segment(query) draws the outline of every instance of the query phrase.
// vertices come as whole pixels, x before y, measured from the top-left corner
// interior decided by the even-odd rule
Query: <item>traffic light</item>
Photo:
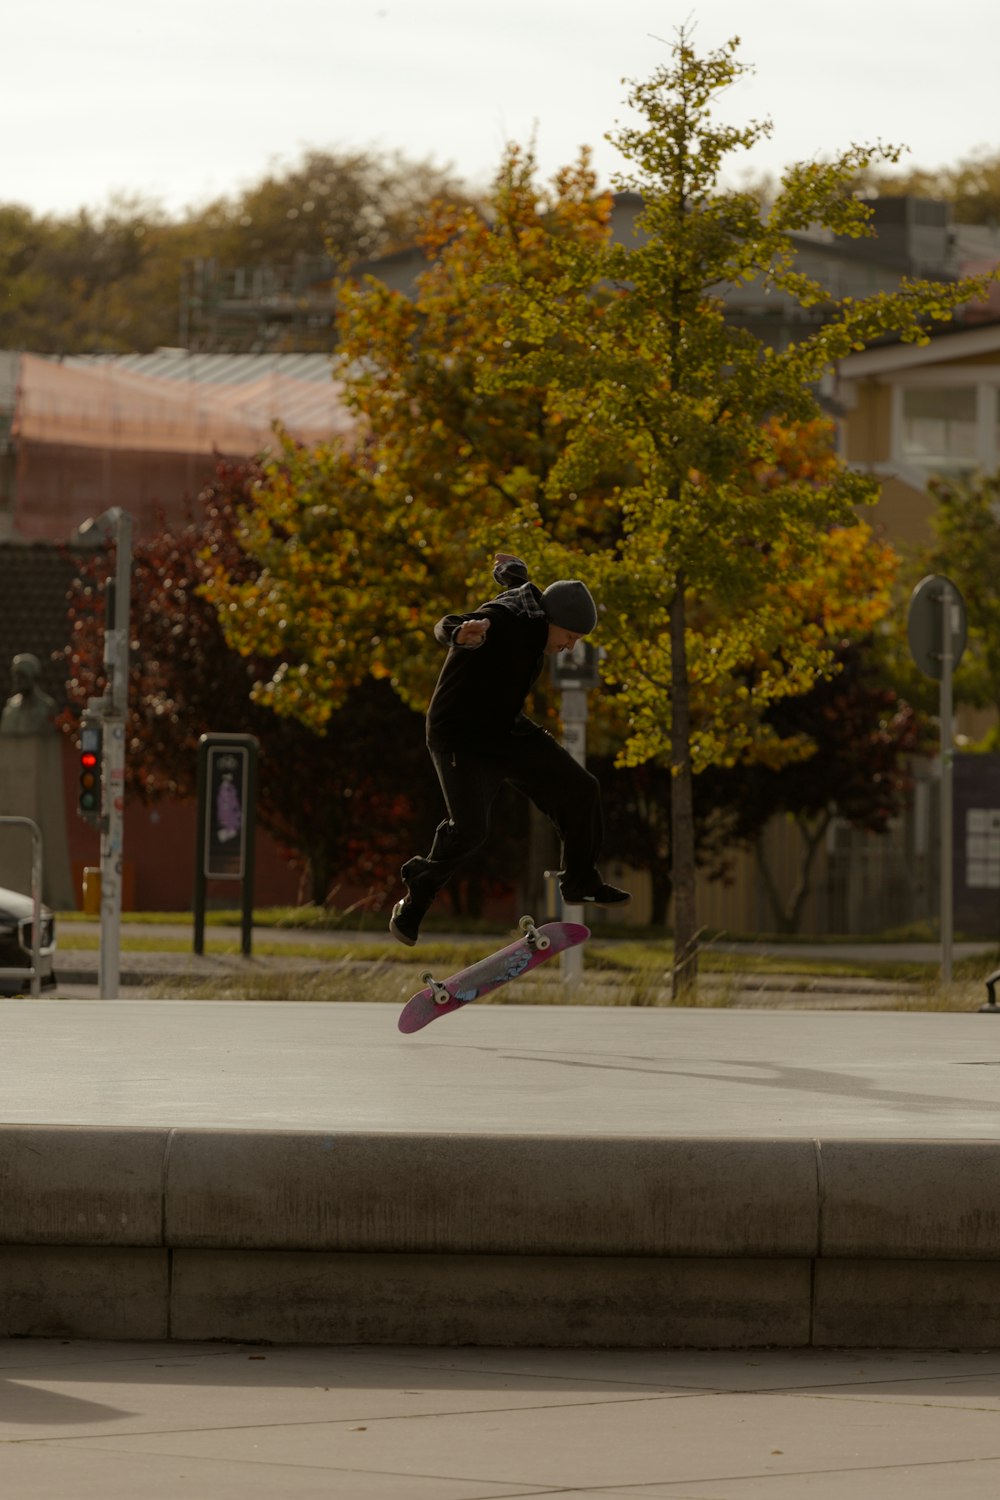
[[[102,796],[103,746],[102,724],[98,721],[84,718],[80,724],[78,811],[81,817],[96,826],[100,825],[102,817]]]

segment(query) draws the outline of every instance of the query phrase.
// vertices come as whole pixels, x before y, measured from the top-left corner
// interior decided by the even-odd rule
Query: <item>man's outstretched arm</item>
[[[445,647],[459,647],[467,649],[475,649],[482,644],[490,624],[488,617],[481,615],[471,615],[449,614],[438,621],[434,628],[435,639]]]

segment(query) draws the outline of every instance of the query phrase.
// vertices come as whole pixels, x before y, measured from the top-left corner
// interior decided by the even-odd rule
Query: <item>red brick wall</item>
[[[160,511],[168,520],[183,521],[186,501],[194,498],[214,472],[215,460],[212,455],[192,455],[76,447],[21,441],[18,445],[16,507],[13,524],[15,535],[32,540],[64,541],[85,520],[118,505],[132,515],[136,536],[150,536],[158,529]]]

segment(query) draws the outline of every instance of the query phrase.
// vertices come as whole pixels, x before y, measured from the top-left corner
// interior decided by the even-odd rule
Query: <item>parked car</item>
[[[0,887],[0,970],[15,968],[30,971],[32,962],[32,934],[33,904],[30,898],[18,892]],[[41,908],[41,939],[39,963],[41,987],[45,989],[55,987],[54,956],[56,945],[54,915],[44,904]],[[24,980],[20,981],[15,977],[0,977],[0,995],[26,994],[30,989],[30,972],[26,972]]]

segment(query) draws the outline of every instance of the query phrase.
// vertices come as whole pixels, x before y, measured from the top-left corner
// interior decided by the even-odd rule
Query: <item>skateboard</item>
[[[537,928],[530,917],[522,917],[519,924],[523,937],[443,981],[436,980],[429,971],[421,976],[426,987],[410,998],[399,1015],[398,1028],[402,1033],[413,1033],[437,1018],[460,1008],[508,982],[525,974],[559,953],[583,943],[590,937],[590,929],[581,924],[561,922],[546,923]]]

